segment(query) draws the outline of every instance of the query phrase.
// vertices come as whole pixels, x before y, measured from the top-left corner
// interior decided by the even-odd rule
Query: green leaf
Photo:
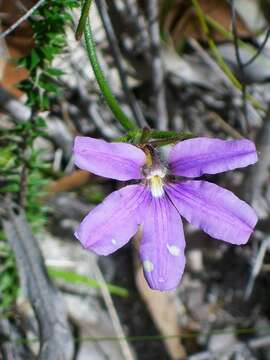
[[[52,76],[61,76],[65,74],[65,72],[59,69],[55,68],[47,68],[46,71],[46,73]]]
[[[8,147],[3,148],[0,153],[0,165],[1,169],[12,166],[13,163],[14,165],[14,162],[12,150],[13,150],[11,146],[6,146]]]
[[[29,70],[31,71],[39,64],[40,60],[40,58],[35,49],[34,49],[31,51],[30,66]]]
[[[50,105],[50,101],[48,96],[45,94],[43,94],[39,96],[39,106],[41,110],[45,110],[49,109]]]
[[[52,83],[52,82],[39,81],[38,84],[41,88],[51,93],[58,93],[59,89],[57,85]]]
[[[3,186],[0,187],[0,193],[6,193],[4,192],[10,193],[14,193],[19,191],[19,185],[15,183],[10,183],[10,184]]]
[[[40,116],[39,116],[35,119],[35,123],[38,128],[46,128],[46,123],[44,119],[45,118],[43,118]]]
[[[95,288],[101,288],[102,285],[97,281],[95,279],[89,278],[86,276],[78,274],[76,272],[64,270],[54,267],[47,267],[49,275],[55,279],[60,279],[73,284],[79,284],[84,285]],[[128,297],[130,292],[126,289],[113,284],[106,283],[108,289],[111,294],[120,296],[121,297]]]

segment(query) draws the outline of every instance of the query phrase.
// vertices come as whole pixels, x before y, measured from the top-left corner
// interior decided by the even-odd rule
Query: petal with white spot
[[[185,264],[185,257],[184,253],[185,243],[182,222],[180,216],[166,195],[158,198],[152,198],[151,203],[145,217],[142,227],[142,237],[140,249],[140,254],[143,265],[145,278],[152,289],[163,291],[170,290],[176,288],[182,276]]]
[[[144,185],[130,185],[112,193],[99,205],[90,212],[84,219],[77,230],[75,235],[85,248],[95,252],[100,255],[107,255],[115,251],[126,244],[132,236],[136,233],[141,222],[142,222],[150,200],[150,192]]]

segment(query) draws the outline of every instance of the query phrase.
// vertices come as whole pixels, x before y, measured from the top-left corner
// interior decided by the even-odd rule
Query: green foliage
[[[0,272],[1,276],[0,287],[0,317],[2,312],[9,310],[14,300],[17,296],[18,288],[18,280],[15,262],[14,258],[8,245],[4,240],[3,234],[0,230]]]
[[[17,85],[26,95],[27,99],[26,103],[32,110],[30,119],[24,123],[20,123],[8,129],[0,125],[0,196],[8,195],[17,203],[24,207],[28,220],[32,227],[33,231],[38,231],[46,220],[45,209],[40,200],[45,191],[45,187],[48,182],[48,169],[50,165],[44,162],[42,151],[35,149],[35,140],[39,137],[46,137],[46,125],[44,119],[38,115],[40,111],[49,109],[51,96],[60,93],[57,78],[64,73],[53,66],[53,59],[65,51],[65,26],[71,23],[71,17],[69,11],[75,7],[79,6],[79,1],[73,0],[46,0],[33,14],[29,21],[32,27],[35,46],[28,55],[18,61],[18,66],[26,68],[28,72],[28,77]],[[7,310],[16,299],[19,284],[14,257],[0,229],[0,311]]]
[[[72,8],[79,7],[79,1],[71,0],[51,0],[44,3],[33,15],[30,21],[34,35],[35,46],[32,50],[29,55],[19,60],[18,65],[24,67],[29,71],[29,77],[21,82],[18,87],[27,94],[27,104],[35,110],[45,110],[49,108],[50,102],[50,95],[58,93],[60,88],[57,85],[57,77],[62,75],[62,71],[51,66],[52,62],[56,56],[63,52],[65,45],[65,26],[73,21],[69,12]]]
[[[44,123],[41,119],[37,118],[37,121],[31,124],[27,122],[16,126],[11,129],[7,130],[0,128],[0,145],[1,149],[0,156],[1,175],[0,184],[0,194],[12,193],[15,201],[19,199],[22,188],[22,173],[24,168],[27,169],[27,175],[25,187],[25,197],[26,195],[25,207],[27,214],[30,218],[37,210],[33,208],[33,203],[37,204],[47,180],[43,178],[43,170],[47,168],[49,164],[44,164],[40,151],[33,148],[33,143],[37,136],[39,136],[41,132],[41,128],[44,127]]]

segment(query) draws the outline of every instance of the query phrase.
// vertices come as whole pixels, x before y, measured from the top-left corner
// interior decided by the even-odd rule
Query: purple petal
[[[243,201],[236,197],[233,193],[214,184],[204,181],[193,181],[188,181],[176,184],[168,184],[166,188],[166,192],[182,216],[186,218],[190,223],[200,228],[213,237],[237,245],[245,244],[248,240],[257,222],[257,217],[253,209]]]
[[[137,232],[139,224],[142,222],[142,218],[147,210],[147,206],[150,200],[150,194],[144,185],[130,185],[112,193],[99,205],[90,212],[84,219],[77,230],[75,235],[85,248],[93,251],[100,255],[107,255],[115,251],[126,244],[133,235]]]
[[[142,233],[142,238],[140,248],[140,254],[146,280],[152,289],[163,291],[170,290],[176,288],[181,279],[185,265],[185,256],[184,254],[185,242],[182,222],[179,214],[166,196],[158,198],[152,198],[151,203],[143,224]]]
[[[141,170],[146,161],[145,154],[142,150],[130,144],[122,143],[109,143],[105,141],[88,137],[78,137],[75,138],[74,149],[74,160],[76,165],[80,168],[91,172],[97,175],[110,178],[124,181],[134,179],[138,179],[142,178]]]
[[[198,177],[204,174],[214,174],[243,167],[254,163],[258,161],[256,149],[254,143],[248,140],[225,140],[205,138],[196,138],[194,139],[186,140],[179,143],[173,147],[169,156],[169,162],[172,174],[187,177]]]

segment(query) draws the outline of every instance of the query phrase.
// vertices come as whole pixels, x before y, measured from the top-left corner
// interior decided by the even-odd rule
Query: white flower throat
[[[148,174],[146,178],[149,183],[150,188],[151,190],[152,196],[156,198],[159,197],[163,196],[164,192],[164,179],[166,175],[166,170],[164,169],[158,168],[160,169],[151,170],[149,174]]]
[[[164,194],[164,188],[165,178],[167,173],[167,169],[161,163],[159,155],[156,151],[155,149],[150,146],[149,146],[144,149],[144,150],[146,154],[146,165],[143,170],[143,173],[146,180],[147,185],[150,187],[151,193],[154,198],[158,198],[163,196]]]

